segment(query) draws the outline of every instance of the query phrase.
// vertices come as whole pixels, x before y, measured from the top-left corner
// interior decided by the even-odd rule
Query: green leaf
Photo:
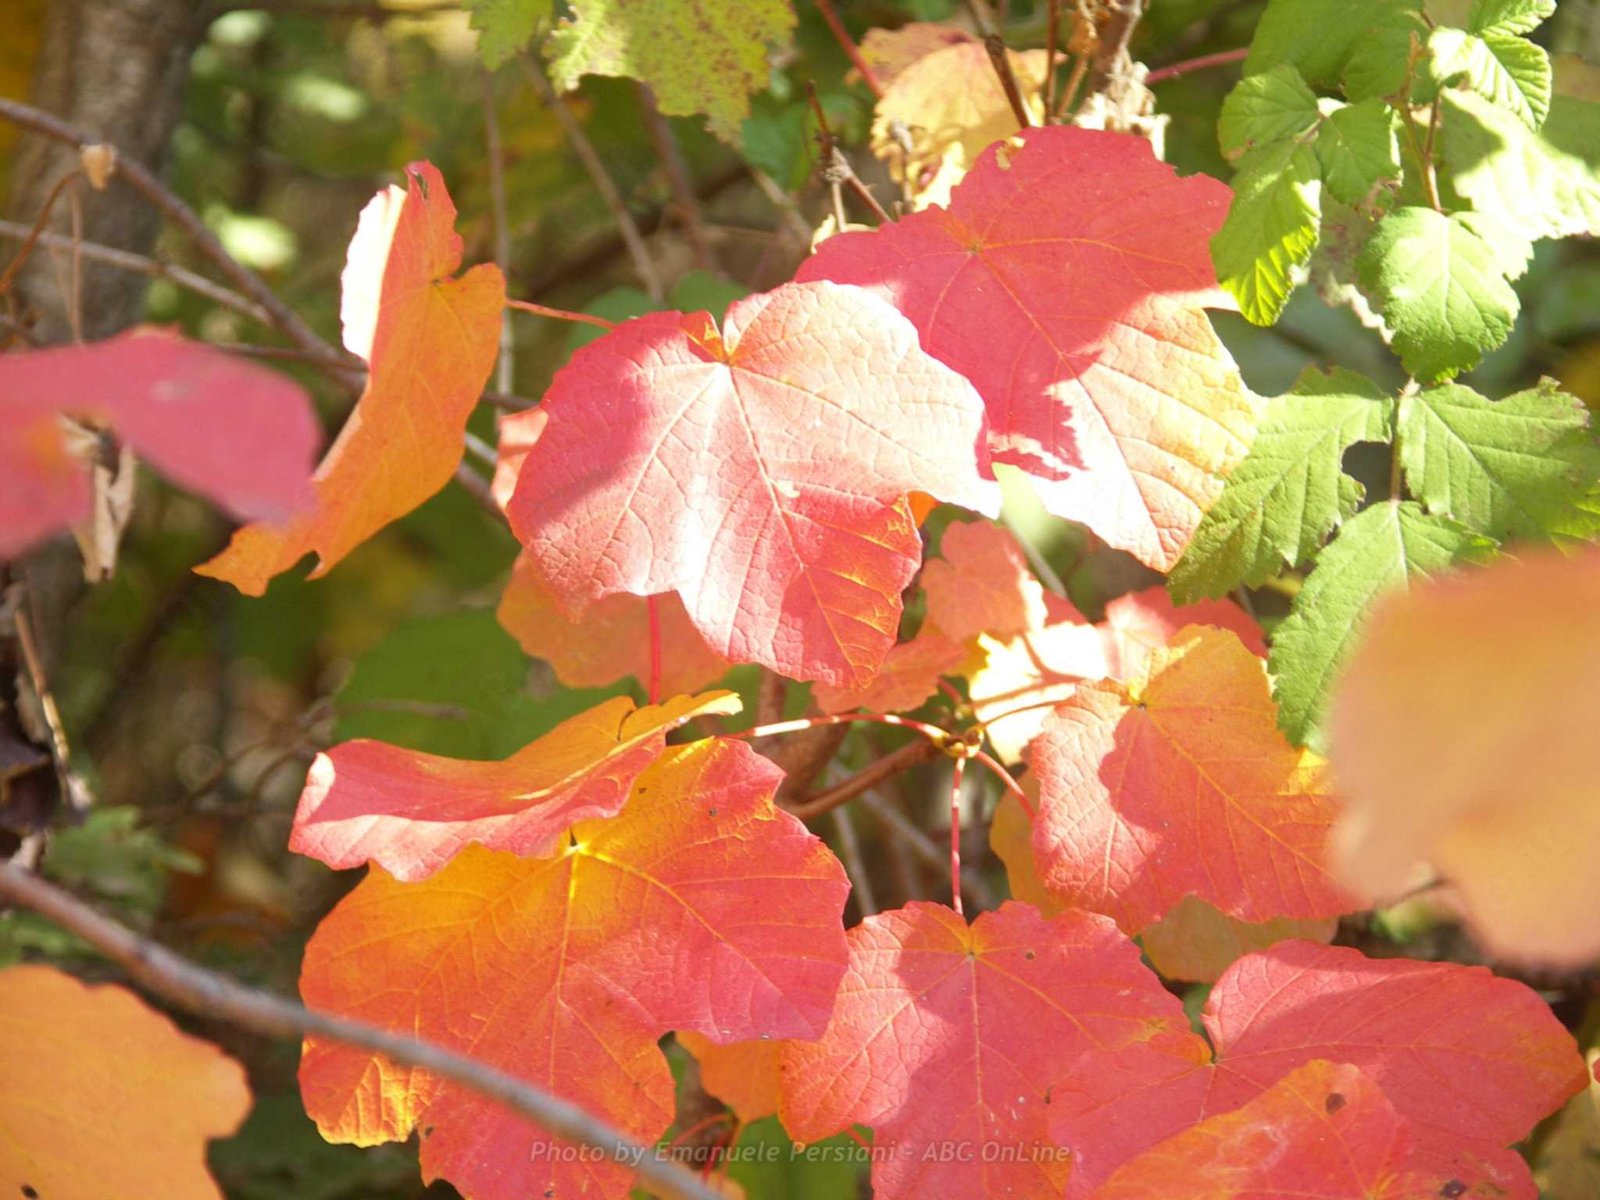
[[[1210,244],[1220,284],[1236,298],[1245,317],[1257,325],[1270,325],[1277,319],[1295,285],[1295,271],[1309,259],[1317,244],[1320,218],[1321,184],[1316,156],[1309,146],[1288,142],[1247,157],[1234,181],[1235,194],[1227,217]]]
[[[768,45],[787,46],[796,19],[788,0],[571,0],[572,18],[558,27],[549,40],[552,79],[563,91],[575,87],[582,74],[632,77],[651,85],[661,112],[668,115],[706,114],[712,133],[734,141],[749,110],[749,96],[766,88],[769,78]]]
[[[1501,540],[1511,535],[1538,536],[1562,524],[1600,476],[1600,454],[1588,433],[1588,412],[1582,403],[1546,380],[1537,387],[1493,402],[1465,386],[1448,385],[1402,396],[1398,424],[1402,463],[1411,492],[1431,510]]]
[[[1236,159],[1250,152],[1297,139],[1315,129],[1319,120],[1317,99],[1293,66],[1282,65],[1260,74],[1245,77],[1232,89],[1222,105],[1218,127],[1221,149],[1228,158]]]
[[[1446,517],[1428,514],[1417,503],[1384,501],[1347,520],[1339,535],[1319,554],[1316,565],[1296,597],[1291,612],[1274,632],[1269,664],[1279,709],[1279,724],[1293,742],[1319,749],[1323,746],[1322,724],[1331,687],[1354,647],[1373,601],[1381,594],[1461,562],[1490,557],[1495,545]]]
[[[1481,35],[1510,36],[1527,34],[1555,14],[1557,6],[1556,0],[1474,0],[1467,26],[1471,32]]]
[[[488,68],[495,69],[523,50],[541,27],[547,26],[551,21],[553,0],[467,0],[471,27],[479,32],[479,53]]]
[[[1272,0],[1259,21],[1244,72],[1250,76],[1284,64],[1295,67],[1311,87],[1331,88],[1345,82],[1347,95],[1354,101],[1388,93],[1403,84],[1407,68],[1410,34],[1422,31],[1420,0]]]
[[[1356,266],[1363,286],[1377,301],[1394,346],[1408,372],[1419,380],[1435,381],[1475,366],[1486,352],[1505,342],[1518,313],[1518,299],[1506,276],[1521,273],[1530,248],[1514,231],[1482,215],[1471,213],[1442,214],[1428,208],[1407,206],[1381,221]]]
[[[1386,102],[1377,98],[1335,108],[1325,117],[1314,144],[1326,188],[1335,199],[1345,204],[1356,205],[1366,201],[1377,183],[1399,179],[1401,173],[1397,134],[1397,114]]]
[[[1391,437],[1394,400],[1375,384],[1354,372],[1338,369],[1326,374],[1312,368],[1304,373],[1290,393],[1267,401],[1248,456],[1227,478],[1223,492],[1203,518],[1184,555],[1172,571],[1167,585],[1179,604],[1224,594],[1241,583],[1255,587],[1283,569],[1309,560],[1331,530],[1354,512],[1363,495],[1363,486],[1342,471],[1343,454],[1351,445],[1363,441],[1386,441]]]
[[[1509,114],[1476,96],[1460,92],[1446,93],[1442,127],[1442,157],[1451,187],[1478,211],[1492,215],[1530,239],[1600,234],[1600,105],[1582,97],[1600,86],[1600,70],[1576,60],[1562,59],[1556,63],[1554,97],[1544,125],[1535,133]]]
[[[1479,35],[1444,26],[1433,31],[1428,41],[1432,56],[1431,73],[1440,86],[1459,82],[1499,107],[1511,113],[1531,129],[1539,129],[1548,114],[1552,92],[1552,69],[1547,52],[1525,38],[1494,32]]]

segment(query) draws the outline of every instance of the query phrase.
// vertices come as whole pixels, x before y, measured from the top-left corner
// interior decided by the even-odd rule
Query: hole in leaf
[[[1328,1095],[1325,1099],[1325,1109],[1330,1114],[1337,1112],[1344,1107],[1346,1103],[1346,1099],[1341,1093],[1333,1092]]]
[[[1463,1195],[1468,1190],[1466,1184],[1459,1180],[1452,1179],[1441,1187],[1439,1194],[1447,1200],[1452,1200]]]
[[[39,1193],[33,1186],[26,1184],[22,1184],[20,1189],[22,1196],[27,1198],[27,1200],[38,1200]]]

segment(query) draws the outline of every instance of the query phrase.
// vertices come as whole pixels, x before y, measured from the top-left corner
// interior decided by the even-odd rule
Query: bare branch
[[[397,1064],[421,1068],[497,1101],[560,1138],[596,1149],[614,1161],[633,1168],[659,1194],[679,1200],[720,1200],[718,1193],[676,1164],[628,1138],[597,1117],[541,1089],[484,1064],[429,1043],[392,1033],[379,1027],[307,1009],[293,1001],[243,985],[193,963],[108,918],[64,890],[15,865],[0,862],[0,898],[27,907],[82,938],[123,967],[133,980],[154,994],[196,1014],[225,1021],[261,1035],[278,1038],[318,1036],[378,1053]]]

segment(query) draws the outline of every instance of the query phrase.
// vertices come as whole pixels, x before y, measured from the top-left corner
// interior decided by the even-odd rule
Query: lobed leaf
[[[1283,65],[1293,66],[1312,87],[1331,88],[1344,84],[1348,97],[1357,100],[1383,95],[1396,89],[1405,79],[1410,35],[1423,33],[1422,0],[1368,0],[1354,7],[1346,0],[1271,0],[1260,17],[1244,69],[1249,76]]]
[[[1298,281],[1298,275],[1318,246],[1321,215],[1321,174],[1316,155],[1311,146],[1289,141],[1247,158],[1235,180],[1235,197],[1226,219],[1210,244],[1220,283],[1238,302],[1241,313],[1254,324],[1269,325],[1276,322]]]
[[[1443,84],[1459,80],[1497,107],[1510,112],[1531,129],[1537,130],[1544,122],[1551,104],[1552,68],[1547,52],[1523,36],[1555,13],[1556,0],[1475,0],[1465,30],[1444,26],[1433,29],[1427,41],[1431,55],[1428,71]]]

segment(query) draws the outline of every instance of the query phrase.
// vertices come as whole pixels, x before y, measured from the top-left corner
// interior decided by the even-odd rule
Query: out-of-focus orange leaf
[[[990,846],[1005,868],[1011,897],[1034,905],[1045,916],[1053,916],[1064,908],[1048,891],[1038,877],[1032,850],[1032,821],[1015,795],[1006,790],[1001,796],[995,807],[990,824]],[[1036,811],[1038,802],[1037,781],[1032,775],[1025,775],[1020,784]]]
[[[1229,916],[1193,895],[1181,900],[1165,917],[1143,930],[1139,938],[1147,956],[1158,971],[1167,978],[1188,981],[1213,982],[1242,956],[1292,938],[1328,944],[1337,930],[1338,918],[1297,920],[1282,918],[1257,923],[1245,922]]]
[[[1589,548],[1571,558],[1540,552],[1420,583],[1381,602],[1336,692],[1330,749],[1346,804],[1333,844],[1337,870],[1346,883],[1371,897],[1393,896],[1413,884],[1412,866],[1427,859],[1456,887],[1478,933],[1499,956],[1563,963],[1579,963],[1600,953],[1600,778],[1594,750],[1600,723],[1600,550]]]
[[[950,46],[974,41],[972,35],[955,25],[935,22],[912,22],[891,30],[879,28],[870,29],[861,37],[860,48],[862,59],[872,71],[880,86],[889,87],[902,72],[914,63],[932,53]]]
[[[320,558],[312,577],[321,576],[377,530],[420,505],[449,481],[460,459],[466,422],[483,389],[496,357],[505,283],[499,268],[485,263],[451,279],[461,263],[462,241],[454,231],[456,211],[437,168],[416,162],[405,170],[409,189],[388,188],[363,211],[343,278],[346,302],[342,310],[346,346],[369,360],[370,374],[364,394],[313,477],[317,500],[313,511],[287,525],[253,524],[237,532],[228,548],[197,570],[254,595],[262,594],[270,580],[313,550]]]
[[[836,714],[860,708],[875,712],[900,712],[918,707],[934,693],[941,676],[959,674],[973,656],[967,646],[936,633],[925,631],[909,642],[898,644],[891,648],[877,676],[863,688],[854,689],[818,684],[813,687],[813,700],[824,714]]]
[[[743,1123],[747,1124],[775,1114],[778,1106],[778,1064],[785,1040],[750,1041],[721,1045],[698,1033],[680,1030],[676,1039],[694,1056],[700,1067],[702,1083],[706,1091],[726,1103]]]
[[[1047,622],[1043,587],[1032,574],[1023,551],[1012,532],[989,521],[950,524],[941,537],[939,557],[926,560],[921,579],[927,602],[926,621],[953,639],[964,640],[983,634],[1002,642],[1040,628]]]
[[[205,1169],[205,1141],[234,1133],[252,1102],[242,1069],[212,1045],[184,1034],[128,990],[114,985],[87,986],[54,968],[25,964],[0,971],[0,1196],[61,1200],[220,1200],[221,1193]]]
[[[290,849],[343,869],[373,862],[401,880],[416,881],[432,874],[472,843],[525,855],[543,855],[579,819],[612,816],[621,808],[636,777],[662,753],[668,733],[698,714],[738,712],[740,700],[730,692],[714,692],[699,696],[679,696],[658,705],[635,710],[632,698],[616,697],[570,719],[505,760],[488,762],[446,758],[366,739],[343,743],[316,757],[300,800],[289,841]]]
[[[497,610],[497,618],[528,654],[548,662],[562,683],[572,687],[603,687],[630,675],[644,684],[650,680],[651,645],[647,599],[620,592],[591,603],[580,622],[568,618],[539,573],[536,561],[525,551],[518,556]],[[721,678],[732,664],[707,646],[676,592],[656,596],[660,644],[660,692],[665,696],[694,690]]]

